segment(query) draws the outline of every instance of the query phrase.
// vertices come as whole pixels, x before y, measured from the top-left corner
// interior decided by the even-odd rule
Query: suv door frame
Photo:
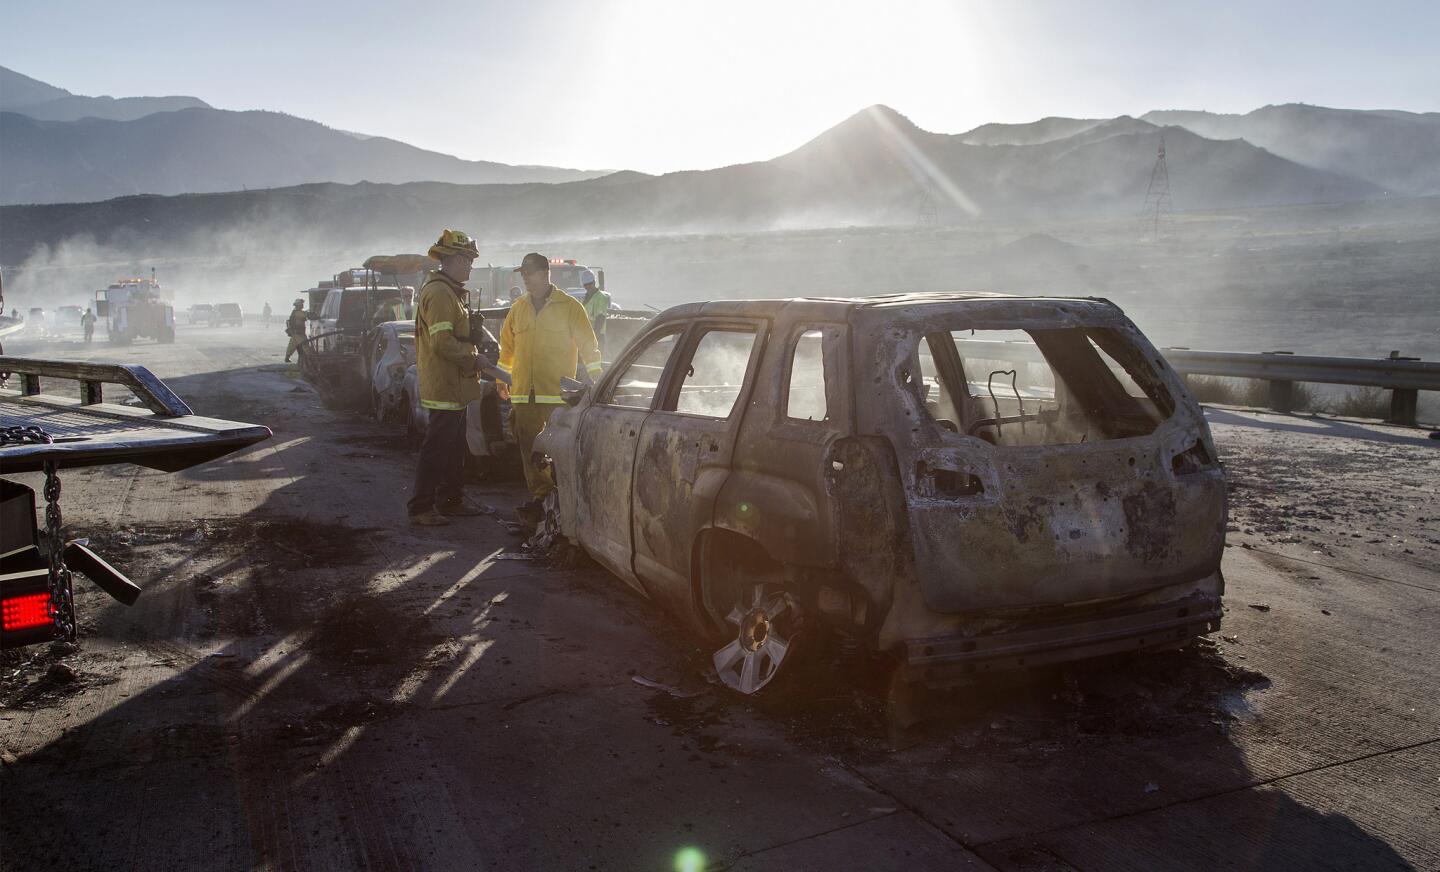
[[[561,409],[547,426],[565,427],[567,419],[576,417],[571,480],[559,480],[560,499],[568,504],[574,523],[573,538],[585,543],[590,555],[642,594],[647,592],[635,573],[632,500],[636,450],[643,425],[663,395],[674,357],[684,345],[688,322],[674,321],[657,324],[633,340],[624,356],[603,376],[575,417]],[[614,405],[603,401],[613,390],[628,368],[657,342],[671,335],[676,337],[647,408]]]
[[[850,349],[850,325],[843,320],[797,317],[776,325],[770,353],[762,362],[762,375],[751,394],[755,407],[739,430],[730,475],[715,506],[713,526],[757,541],[771,558],[781,563],[812,566],[833,566],[837,553],[835,508],[829,497],[837,471],[833,454],[835,443],[855,434]],[[828,418],[819,422],[788,417],[788,399],[794,359],[800,339],[810,331],[820,331]],[[741,509],[745,506],[765,506],[764,517]]]
[[[763,316],[700,315],[690,319],[677,349],[670,358],[657,393],[658,399],[642,426],[632,474],[631,515],[634,571],[652,598],[685,614],[693,610],[692,579],[693,550],[700,532],[713,524],[715,503],[730,473],[737,436],[745,419],[774,326],[771,318]],[[683,383],[682,370],[692,361],[702,338],[711,331],[737,330],[755,335],[739,392],[729,414],[724,419],[675,410]]]

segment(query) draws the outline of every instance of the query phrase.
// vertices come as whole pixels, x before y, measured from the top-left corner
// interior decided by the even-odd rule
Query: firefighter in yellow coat
[[[531,500],[516,510],[522,524],[532,528],[541,520],[543,498],[555,487],[548,474],[536,466],[531,455],[534,442],[554,410],[562,404],[561,379],[577,376],[577,361],[584,364],[583,375],[592,381],[601,373],[601,354],[585,306],[550,283],[549,262],[541,253],[526,254],[517,270],[521,275],[526,292],[510,307],[501,330],[498,368],[511,377],[508,396],[512,405],[512,426],[519,448]]]
[[[411,523],[423,526],[448,525],[448,516],[475,516],[485,511],[465,499],[461,488],[466,450],[466,405],[481,395],[477,373],[489,362],[483,361],[471,339],[465,282],[469,278],[473,261],[479,255],[474,241],[463,232],[446,229],[428,254],[440,262],[440,269],[430,273],[423,285],[415,318],[416,360],[421,405],[426,411],[425,437],[418,457],[414,489],[407,506]]]

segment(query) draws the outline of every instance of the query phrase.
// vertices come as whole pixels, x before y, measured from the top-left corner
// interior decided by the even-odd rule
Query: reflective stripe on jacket
[[[560,379],[576,377],[577,361],[584,361],[587,372],[593,380],[601,374],[601,357],[596,337],[582,303],[552,286],[547,301],[537,316],[531,296],[528,292],[510,307],[501,330],[499,368],[511,377],[510,395],[512,403],[534,402],[562,404]]]
[[[420,293],[416,322],[416,357],[421,405],[428,409],[459,410],[482,394],[476,372],[478,355],[474,346],[468,342],[470,328],[469,313],[459,296],[465,293],[464,285],[441,272],[435,271],[430,273]]]

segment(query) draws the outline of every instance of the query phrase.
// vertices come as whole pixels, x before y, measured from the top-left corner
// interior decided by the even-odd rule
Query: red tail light
[[[4,631],[11,632],[42,627],[51,624],[52,620],[49,614],[49,592],[41,592],[14,596],[4,599],[0,611],[3,615],[0,621]]]

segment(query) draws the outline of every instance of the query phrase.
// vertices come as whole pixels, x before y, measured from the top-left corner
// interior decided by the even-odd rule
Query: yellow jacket
[[[438,270],[430,273],[420,293],[416,316],[416,355],[421,405],[428,409],[459,410],[481,395],[478,379],[478,353],[469,340],[469,313],[457,295],[464,294],[464,285]]]
[[[601,355],[590,320],[582,303],[552,286],[547,301],[537,315],[529,292],[511,305],[501,329],[498,367],[511,377],[510,397],[512,403],[533,402],[555,404],[562,403],[560,378],[575,378],[578,360],[583,362],[591,379],[598,378],[601,371]]]

